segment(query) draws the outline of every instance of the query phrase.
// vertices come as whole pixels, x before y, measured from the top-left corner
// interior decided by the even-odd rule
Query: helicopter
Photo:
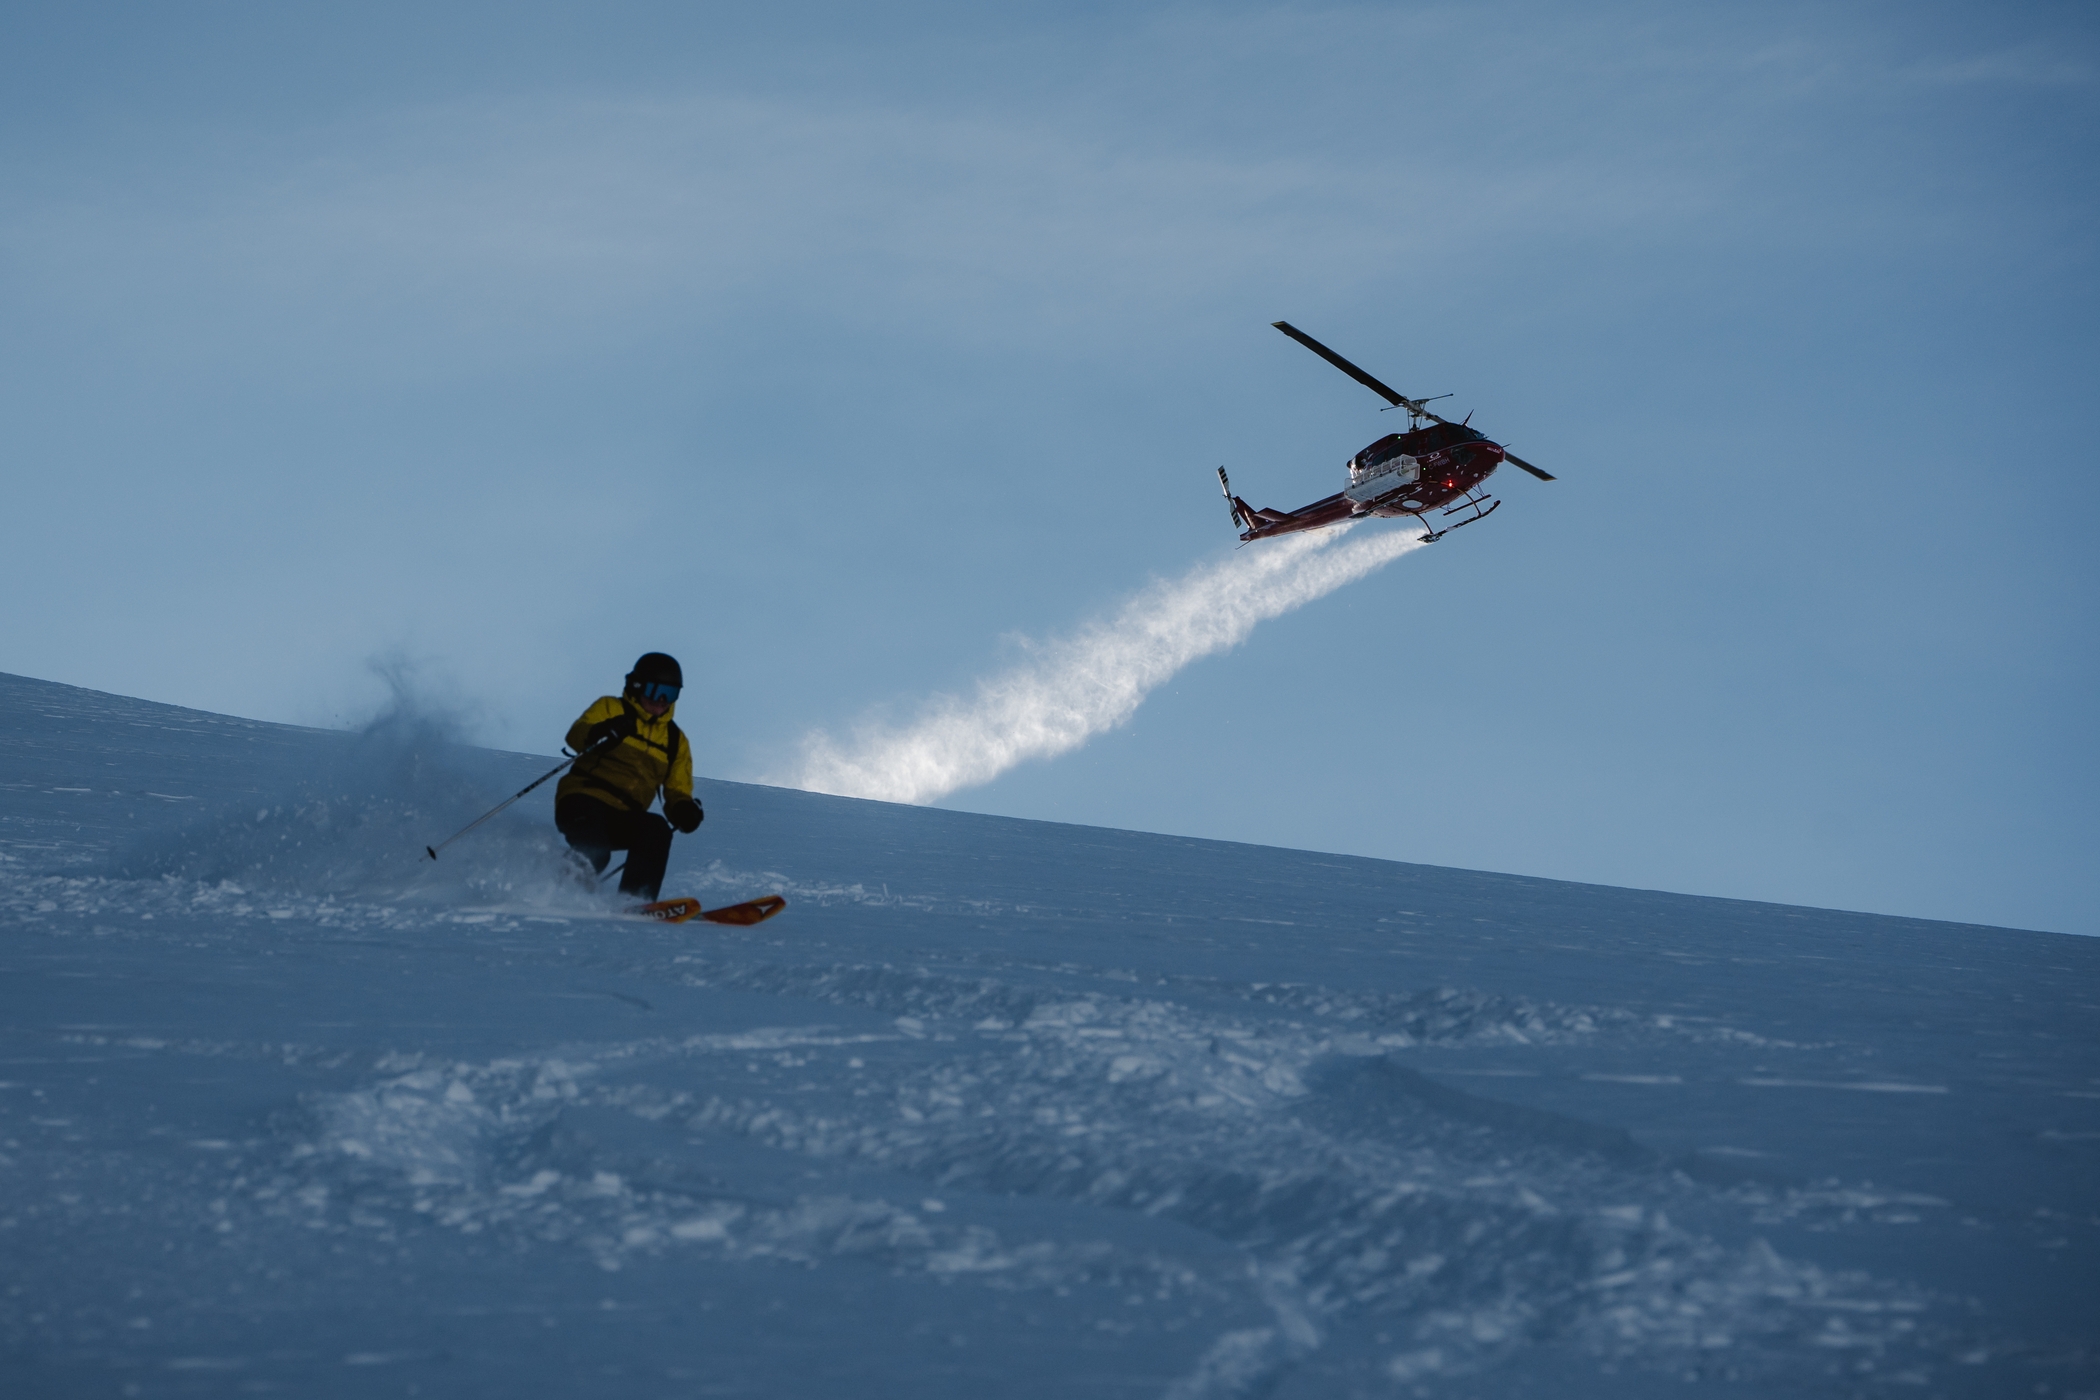
[[[1457,528],[1487,517],[1501,502],[1481,489],[1482,483],[1505,461],[1546,482],[1557,479],[1467,426],[1470,418],[1455,424],[1425,407],[1447,394],[1416,401],[1398,393],[1286,321],[1273,326],[1410,416],[1410,431],[1383,436],[1348,459],[1349,483],[1343,491],[1291,512],[1252,508],[1232,492],[1225,467],[1218,467],[1218,478],[1243,542],[1369,517],[1414,517],[1425,527],[1424,542],[1433,542]],[[1440,510],[1442,517],[1464,516],[1438,529],[1426,516]]]

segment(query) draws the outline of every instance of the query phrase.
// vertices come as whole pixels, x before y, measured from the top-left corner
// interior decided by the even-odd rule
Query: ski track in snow
[[[1329,1318],[1362,1312],[1386,1320],[1407,1339],[1391,1368],[1408,1378],[1476,1371],[1546,1335],[1619,1360],[1671,1366],[1726,1352],[1733,1368],[1783,1365],[1803,1345],[1901,1355],[1928,1300],[1912,1291],[1785,1260],[1760,1243],[1730,1248],[1670,1223],[1672,1209],[1712,1205],[1664,1166],[1617,1165],[1575,1145],[1451,1121],[1388,1083],[1381,1045],[1434,1043],[1436,1031],[1335,1038],[1314,1025],[1237,1024],[1147,999],[1067,998],[878,969],[738,969],[680,957],[693,983],[758,987],[897,1012],[891,1034],[859,1034],[818,1026],[566,1048],[545,1057],[430,1063],[418,1053],[380,1056],[362,1088],[310,1097],[279,1138],[240,1160],[245,1209],[392,1239],[423,1225],[583,1250],[608,1271],[640,1252],[688,1251],[807,1264],[841,1259],[1007,1288],[1051,1288],[1083,1282],[1139,1292],[1161,1305],[1253,1287],[1277,1316],[1274,1327],[1230,1332],[1175,1394],[1234,1394],[1316,1345]],[[682,1131],[730,1132],[811,1159],[855,1158],[924,1182],[928,1195],[1019,1194],[1174,1220],[1240,1247],[1256,1262],[1247,1277],[1209,1275],[1163,1252],[1135,1252],[1107,1240],[1011,1239],[913,1203],[847,1196],[750,1196],[636,1178],[563,1147],[559,1125],[578,1109],[605,1109]],[[1529,1008],[1504,1021],[1458,1016],[1443,1036],[1537,1044],[1590,1033],[1594,1015]],[[67,1044],[339,1066],[343,1057],[319,1047],[180,1044],[73,1033]],[[638,1064],[669,1080],[751,1079],[759,1091],[730,1095],[633,1080]],[[852,1085],[810,1108],[782,1090],[819,1063],[816,1080]],[[1849,1192],[1847,1208],[1941,1203]],[[1352,1130],[1372,1110],[1378,1132]]]
[[[1539,1124],[1500,1127],[1451,1116],[1392,1055],[1413,1047],[1710,1039],[1708,1030],[1601,1008],[1571,1008],[1444,989],[1406,996],[1171,978],[1167,992],[1205,991],[1205,1010],[1142,994],[1085,993],[892,965],[798,965],[677,953],[655,973],[690,984],[876,1010],[890,1021],[879,1033],[816,1025],[590,1045],[481,1062],[314,1047],[64,1033],[63,1045],[361,1071],[358,1088],[308,1095],[268,1139],[239,1144],[222,1198],[257,1216],[396,1241],[426,1227],[584,1252],[607,1272],[664,1253],[813,1265],[845,1261],[1001,1289],[1110,1288],[1163,1307],[1251,1292],[1274,1321],[1222,1335],[1173,1395],[1246,1394],[1315,1349],[1336,1318],[1372,1319],[1400,1339],[1386,1370],[1397,1383],[1479,1373],[1546,1338],[1621,1364],[1700,1368],[1722,1355],[1732,1376],[1791,1375],[1801,1354],[1834,1349],[1901,1363],[1918,1347],[1927,1294],[1787,1259],[1758,1240],[1727,1246],[1671,1218],[1731,1206],[1768,1223],[1819,1213],[1882,1219],[1944,1207],[1932,1198],[1855,1189],[1714,1191],[1688,1181],[1670,1164]],[[602,921],[603,913],[362,903],[192,882],[45,876],[0,884],[0,917],[86,921],[85,937],[151,938],[150,924],[209,915],[210,929],[183,929],[199,946],[243,944],[254,930],[379,936],[447,924],[492,939]],[[800,1158],[863,1163],[924,1184],[920,1201],[681,1183],[565,1135],[564,1120],[586,1110],[628,1115],[671,1135],[732,1134]],[[1110,1239],[1016,1238],[948,1214],[957,1193],[1071,1202],[1183,1224],[1245,1254],[1245,1270],[1218,1271]],[[938,900],[841,888],[818,896],[924,909]],[[119,931],[93,921],[120,912],[144,922]],[[717,868],[712,881],[746,889],[748,877]]]
[[[431,865],[410,838],[468,813],[489,787],[397,730],[284,784],[231,793],[10,778],[0,835],[0,921],[14,949],[9,970],[143,968],[181,988],[240,970],[274,998],[284,969],[315,966],[330,997],[290,1036],[154,1010],[18,1022],[0,1071],[0,1241],[48,1240],[44,1271],[85,1280],[71,1304],[40,1301],[15,1269],[0,1300],[0,1354],[149,1364],[193,1389],[306,1377],[295,1347],[131,1352],[193,1312],[178,1284],[158,1303],[127,1303],[84,1262],[163,1235],[194,1272],[221,1258],[286,1290],[351,1250],[430,1263],[478,1249],[538,1275],[566,1267],[700,1285],[730,1269],[778,1270],[849,1297],[856,1276],[941,1286],[941,1309],[991,1329],[999,1299],[1020,1299],[1070,1354],[1122,1356],[1120,1371],[1012,1376],[1063,1394],[1109,1377],[1180,1400],[1271,1394],[1522,1394],[1536,1354],[1591,1368],[1566,1393],[1610,1393],[1639,1377],[1736,1382],[1756,1394],[1848,1393],[1862,1386],[1989,1393],[2010,1356],[2069,1393],[2100,1370],[2090,1352],[1979,1323],[1963,1293],[1876,1264],[1919,1230],[1985,1231],[2037,1256],[2087,1247],[2099,1222],[2054,1209],[1985,1218],[1939,1194],[1842,1175],[1806,1180],[1773,1169],[1755,1121],[1700,1153],[1663,1152],[1609,1123],[1528,1106],[1502,1088],[1556,1080],[1623,1094],[1809,1096],[1907,1107],[1964,1101],[1961,1087],[1909,1075],[1838,1025],[1544,997],[1431,980],[1286,979],[1233,967],[1238,934],[1209,954],[1145,959],[1149,939],[1210,927],[1274,927],[1321,943],[1319,910],[1268,921],[1242,899],[1201,912],[1163,886],[1107,893],[1078,879],[928,887],[856,877],[866,858],[687,864],[677,883],[711,903],[779,890],[790,914],[754,929],[675,930],[615,916],[610,899],[574,885],[551,838],[529,820],[495,824],[471,859]],[[268,1111],[143,1129],[161,1155],[115,1146],[127,1115],[92,1116],[100,1083],[219,1084]],[[441,974],[492,999],[525,996],[545,1029],[505,1020],[490,1054],[412,995]],[[95,804],[152,802],[185,818],[125,841],[91,821]],[[2029,1136],[2052,1152],[2085,1152],[2084,1087],[2051,1091],[2072,1110]],[[392,1337],[342,1353],[351,1368],[423,1365],[439,1352]],[[201,720],[160,726],[186,743],[215,732]],[[283,736],[223,722],[242,745]],[[744,1382],[768,1389],[763,1348]],[[1819,1262],[1804,1241],[1841,1243]]]

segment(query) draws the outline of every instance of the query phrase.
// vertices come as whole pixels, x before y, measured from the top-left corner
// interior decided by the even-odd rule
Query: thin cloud
[[[0,247],[17,269],[16,295],[101,307],[141,340],[167,327],[165,351],[188,360],[219,352],[359,359],[372,369],[455,363],[464,344],[503,357],[572,351],[578,337],[620,336],[748,300],[840,291],[832,315],[954,320],[974,327],[1078,325],[1107,316],[1184,314],[1251,284],[1288,288],[1300,302],[1403,266],[1457,268],[1513,227],[1632,232],[1698,216],[1707,195],[1685,183],[1593,166],[1439,171],[1431,202],[1419,176],[1435,159],[1397,152],[1371,168],[1337,155],[1273,150],[1245,157],[1190,141],[1134,146],[1115,132],[1033,120],[705,95],[671,99],[463,102],[339,125],[249,150],[245,165],[198,157],[181,201],[126,187],[0,205]]]

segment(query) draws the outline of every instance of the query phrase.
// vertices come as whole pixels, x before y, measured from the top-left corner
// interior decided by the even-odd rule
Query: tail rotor
[[[1217,470],[1223,493],[1227,501],[1235,527],[1241,530],[1253,529],[1253,523],[1248,517],[1242,505],[1230,490],[1229,479],[1225,468],[1221,465]]]

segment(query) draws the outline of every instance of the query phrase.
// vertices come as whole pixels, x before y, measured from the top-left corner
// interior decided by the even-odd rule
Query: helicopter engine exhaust
[[[1148,694],[1192,662],[1242,643],[1257,624],[1313,601],[1420,547],[1424,536],[1408,529],[1382,529],[1345,540],[1346,523],[1321,531],[1292,534],[1263,549],[1241,551],[1142,589],[1109,617],[1041,646],[1023,665],[979,681],[973,695],[930,697],[918,718],[901,726],[863,725],[842,741],[820,730],[805,737],[800,764],[792,774],[767,780],[812,791],[922,805],[991,780],[1022,762],[1059,756],[1130,720]]]

